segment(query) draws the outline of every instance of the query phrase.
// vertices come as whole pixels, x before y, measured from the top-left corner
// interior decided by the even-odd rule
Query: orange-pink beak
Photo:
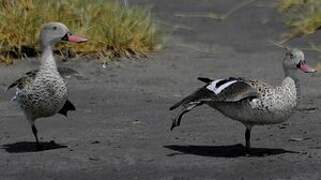
[[[312,73],[316,72],[316,70],[308,65],[304,63],[300,63],[298,66],[299,69],[306,73]]]
[[[68,41],[71,42],[78,43],[82,43],[88,41],[88,39],[77,35],[69,35],[68,37]]]
[[[62,40],[71,42],[76,43],[82,43],[88,41],[88,39],[77,35],[73,35],[69,32],[67,33],[66,33],[64,37],[63,36]]]

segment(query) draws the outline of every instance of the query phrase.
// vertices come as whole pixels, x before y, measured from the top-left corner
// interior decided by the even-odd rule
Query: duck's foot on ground
[[[37,151],[41,151],[43,149],[42,145],[38,142],[36,145],[36,147]]]

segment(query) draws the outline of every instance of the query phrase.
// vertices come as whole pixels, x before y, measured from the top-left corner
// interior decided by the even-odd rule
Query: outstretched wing
[[[208,78],[200,77],[199,76],[199,80],[207,84],[190,95],[186,97],[177,103],[170,107],[170,110],[173,110],[180,106],[184,106],[175,118],[174,118],[172,123],[171,130],[176,127],[180,125],[183,115],[190,111],[196,107],[201,105],[207,102],[237,102],[247,98],[254,98],[258,97],[258,93],[256,89],[249,83],[245,80],[241,78],[235,78],[233,77],[225,79],[212,80]]]
[[[254,98],[258,96],[256,89],[255,89],[242,78],[236,78],[232,77],[225,79],[212,80],[208,78],[200,77],[199,76],[199,80],[207,84],[190,95],[186,97],[177,103],[170,107],[170,111],[182,105],[184,106],[190,104],[198,104],[209,101],[218,102],[236,102],[246,98]]]

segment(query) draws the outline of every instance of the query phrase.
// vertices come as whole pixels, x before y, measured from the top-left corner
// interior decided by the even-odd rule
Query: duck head
[[[316,72],[316,70],[308,65],[305,60],[304,54],[301,50],[296,48],[290,49],[291,48],[286,48],[286,55],[284,59],[283,64],[284,69],[286,72],[293,71],[301,70],[302,71],[305,73],[312,73]]]
[[[70,31],[64,24],[57,22],[49,22],[51,23],[44,24],[42,27],[40,34],[40,39],[42,47],[54,46],[57,43],[61,41],[66,41],[70,42],[79,43],[85,42],[88,40],[85,38],[77,35],[73,35]]]

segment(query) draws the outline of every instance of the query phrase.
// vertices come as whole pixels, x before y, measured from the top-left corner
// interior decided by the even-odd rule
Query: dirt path
[[[105,69],[93,62],[68,62],[61,65],[73,68],[81,73],[81,78],[72,77],[67,80],[71,98],[78,110],[70,114],[69,120],[59,116],[37,121],[40,136],[48,150],[39,152],[35,152],[31,130],[27,122],[16,106],[8,102],[13,92],[0,96],[0,111],[1,115],[0,128],[0,179],[154,179],[184,180],[196,179],[321,179],[321,124],[319,107],[321,103],[320,82],[321,75],[302,75],[303,92],[304,98],[300,109],[287,123],[280,125],[257,127],[253,128],[252,143],[255,152],[253,157],[245,157],[242,152],[244,127],[239,123],[231,120],[205,106],[191,112],[184,118],[181,126],[172,132],[169,131],[173,114],[168,111],[169,106],[201,85],[195,78],[199,76],[217,77],[238,76],[261,79],[274,84],[279,83],[283,77],[280,61],[284,52],[269,44],[269,40],[278,38],[281,32],[285,31],[280,18],[273,6],[274,1],[257,1],[237,10],[222,21],[215,20],[213,14],[220,15],[225,14],[242,1],[236,0],[175,0],[133,0],[130,4],[153,5],[153,12],[172,33],[164,50],[155,54],[148,60],[139,60],[133,63],[127,60],[109,65]],[[29,61],[10,67],[1,67],[0,81],[3,88],[24,72],[37,67],[37,62]],[[310,64],[318,64],[319,55],[308,51],[305,57]],[[291,43],[302,48],[306,45],[306,41],[301,38]],[[211,18],[205,17],[211,11]],[[202,17],[190,17],[196,14]]]

